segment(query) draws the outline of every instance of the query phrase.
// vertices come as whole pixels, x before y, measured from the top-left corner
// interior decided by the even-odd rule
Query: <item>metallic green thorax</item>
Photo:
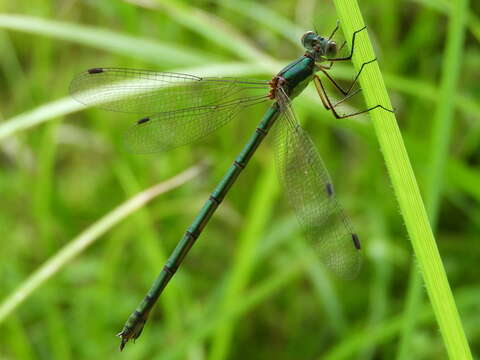
[[[314,75],[315,71],[315,62],[310,56],[304,55],[299,58],[290,64],[280,71],[277,77],[281,77],[285,79],[285,83],[284,88],[286,92],[290,99],[292,99],[299,95],[305,88],[312,79]]]

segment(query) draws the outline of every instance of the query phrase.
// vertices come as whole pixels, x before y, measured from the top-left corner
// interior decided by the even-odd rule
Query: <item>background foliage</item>
[[[263,107],[255,108],[201,142],[163,154],[136,157],[123,150],[122,135],[135,116],[83,108],[68,97],[68,84],[74,75],[87,68],[99,66],[124,66],[201,74],[268,78],[301,53],[299,37],[314,26],[327,35],[337,21],[334,7],[328,1],[190,1],[131,0],[73,1],[0,1],[0,117],[0,195],[0,303],[13,294],[28,276],[91,226],[140,191],[170,178],[206,158],[210,165],[200,175],[158,198],[116,225],[72,259],[0,321],[0,359],[55,359],[118,358],[118,340],[114,336],[150,285],[171,250],[260,119]],[[294,102],[299,118],[312,135],[329,168],[341,198],[364,242],[364,265],[359,277],[351,282],[338,280],[325,271],[301,236],[295,218],[278,188],[270,144],[262,146],[227,198],[166,291],[137,345],[128,345],[123,355],[130,359],[266,359],[442,359],[447,357],[427,300],[412,271],[415,267],[412,253],[368,118],[337,121],[323,108],[311,88]],[[473,353],[479,354],[479,288],[477,278],[479,256],[480,110],[478,77],[480,26],[477,7],[469,9],[465,40],[461,45],[460,79],[449,99],[439,88],[449,71],[444,65],[449,21],[453,8],[448,1],[366,1],[360,3],[422,192],[439,206],[429,207],[439,247]],[[454,101],[452,126],[442,127],[444,107],[445,101]],[[354,74],[349,66],[336,66],[334,75],[347,80]],[[432,181],[432,163],[440,161],[440,170]]]

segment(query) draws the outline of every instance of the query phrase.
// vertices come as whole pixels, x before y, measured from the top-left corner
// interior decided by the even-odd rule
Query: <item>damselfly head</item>
[[[317,35],[316,33],[312,31],[307,31],[302,37],[301,41],[303,46],[308,50],[313,50],[313,46],[314,46],[316,41]]]
[[[337,51],[337,46],[335,41],[325,38],[312,31],[307,31],[302,37],[301,41],[306,50],[312,53],[317,57],[323,56],[328,57],[334,57]]]

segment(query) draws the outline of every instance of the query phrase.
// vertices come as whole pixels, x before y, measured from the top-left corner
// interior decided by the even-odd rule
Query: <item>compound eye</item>
[[[332,57],[336,55],[337,51],[337,46],[335,42],[334,41],[330,41],[327,46],[326,53],[326,54],[328,57]]]
[[[303,35],[301,40],[302,44],[306,49],[311,50],[312,50],[316,42],[317,35],[316,33],[312,31],[308,31]]]

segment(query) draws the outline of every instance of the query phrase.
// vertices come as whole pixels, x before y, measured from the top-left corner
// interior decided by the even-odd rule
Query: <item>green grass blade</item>
[[[56,117],[60,117],[80,110],[84,108],[83,105],[75,101],[71,97],[68,97],[47,103],[36,108],[8,119],[0,124],[0,140],[4,139],[11,136],[17,132],[31,128]]]
[[[14,358],[18,359],[27,360],[32,360],[37,359],[32,349],[31,340],[28,335],[25,326],[19,318],[19,317],[14,315],[5,323],[4,330],[4,334],[5,342],[11,350],[11,354]]]
[[[319,299],[325,314],[331,328],[332,333],[339,337],[343,336],[347,331],[348,326],[345,317],[345,310],[341,300],[334,287],[333,282],[328,276],[328,270],[316,254],[315,249],[302,238],[291,241],[290,245],[299,258],[309,259],[305,265],[306,274],[309,278],[315,290],[316,295]]]
[[[136,195],[112,211],[88,228],[47,261],[9,295],[4,300],[0,305],[0,323],[17,307],[24,301],[39,287],[59,271],[64,266],[76,256],[83,251],[97,240],[106,232],[128,216],[159,195],[179,186],[194,178],[200,173],[202,166],[194,166],[181,173],[165,182],[160,183]]]
[[[280,14],[274,11],[269,7],[262,3],[251,1],[222,1],[221,6],[234,10],[242,15],[258,22],[262,27],[269,28],[280,34],[291,42],[295,46],[302,50],[303,48],[298,40],[305,31],[305,29],[293,23],[288,19]]]
[[[381,109],[377,109],[371,112],[371,117],[374,127],[400,209],[421,271],[448,354],[453,359],[472,359],[471,353],[461,323],[455,303],[435,241],[420,193],[395,116],[395,115]],[[377,63],[373,63],[365,69],[360,78],[360,82],[368,107],[380,104],[391,109],[390,101]],[[364,23],[357,2],[353,0],[334,0],[346,38],[351,39],[353,32],[363,27]],[[358,39],[353,60],[355,67],[360,70],[361,64],[375,58],[367,32],[362,32]]]
[[[444,187],[443,181],[446,171],[449,147],[452,132],[454,109],[454,99],[460,74],[467,14],[468,6],[468,1],[461,0],[453,4],[450,13],[450,20],[443,63],[442,76],[436,110],[433,123],[432,136],[430,151],[429,169],[426,173],[426,206],[432,228],[436,229],[442,191]],[[416,264],[412,264],[409,290],[407,294],[406,319],[402,333],[397,359],[408,359],[410,355],[410,348],[417,321],[417,314],[422,296],[422,283],[415,268]]]
[[[273,66],[273,59],[258,48],[245,37],[244,35],[229,24],[210,12],[205,11],[198,7],[190,6],[186,2],[174,1],[157,0],[154,2],[138,2],[138,5],[153,9],[164,10],[178,23],[201,35],[210,41],[234,53],[241,58],[261,64],[267,68]]]
[[[39,17],[35,17],[22,15],[12,15],[0,15],[0,28],[41,35],[78,43],[87,46],[98,48],[104,51],[144,60],[164,65],[165,64],[188,65],[204,63],[212,60],[212,55],[207,55],[191,48],[183,48],[179,46],[160,42],[160,41],[125,35],[95,27],[79,25],[45,19]]]
[[[227,288],[219,306],[219,310],[225,312],[229,309],[236,308],[241,306],[243,292],[249,281],[254,267],[254,257],[257,246],[257,242],[262,236],[269,218],[272,213],[275,199],[278,192],[278,184],[273,163],[272,161],[260,178],[256,187],[252,195],[245,226],[239,238],[239,247],[236,253],[236,259],[231,273],[229,277]],[[217,329],[212,341],[212,349],[210,359],[223,359],[228,357],[234,330],[237,322],[233,317],[230,322]]]
[[[477,202],[480,202],[480,189],[478,185],[480,182],[480,170],[477,168],[472,168],[463,163],[456,160],[451,160],[448,165],[448,177],[451,182],[467,194],[477,200]]]
[[[457,12],[452,9],[456,1],[450,1],[444,0],[440,1],[436,0],[413,0],[413,1],[435,10],[441,12],[449,17]],[[470,31],[480,43],[480,21],[478,16],[472,11],[468,11],[467,7],[467,14],[468,20],[467,24]]]
[[[369,347],[374,345],[378,346],[394,340],[396,335],[401,331],[404,320],[404,314],[387,319],[370,331],[365,331],[359,332],[351,336],[343,338],[341,342],[335,345],[333,348],[318,360],[345,360],[356,359],[356,354]],[[472,288],[462,290],[458,292],[458,304],[460,309],[465,310],[474,307],[478,304],[479,288]],[[418,311],[417,316],[420,324],[425,325],[433,322],[435,318],[430,305],[424,302]]]
[[[292,259],[290,266],[281,268],[277,272],[273,272],[269,277],[243,295],[237,306],[225,309],[226,311],[222,312],[218,312],[213,316],[210,317],[203,322],[198,322],[196,328],[186,337],[173,346],[168,348],[162,355],[162,359],[168,360],[179,359],[184,359],[186,350],[194,344],[206,338],[217,330],[229,325],[233,321],[253,310],[257,306],[265,301],[270,297],[274,295],[281,289],[298,279],[304,272],[304,266],[308,264],[309,259],[301,258]]]
[[[459,80],[462,62],[463,46],[465,35],[465,22],[468,6],[468,0],[457,0],[452,12],[447,38],[443,64],[442,75],[440,86],[439,97],[433,123],[431,148],[430,165],[428,180],[426,184],[427,194],[426,193],[427,205],[430,215],[431,223],[435,226],[437,219],[442,182],[448,157],[449,145],[452,131],[454,116],[454,97],[457,91],[457,85]]]

